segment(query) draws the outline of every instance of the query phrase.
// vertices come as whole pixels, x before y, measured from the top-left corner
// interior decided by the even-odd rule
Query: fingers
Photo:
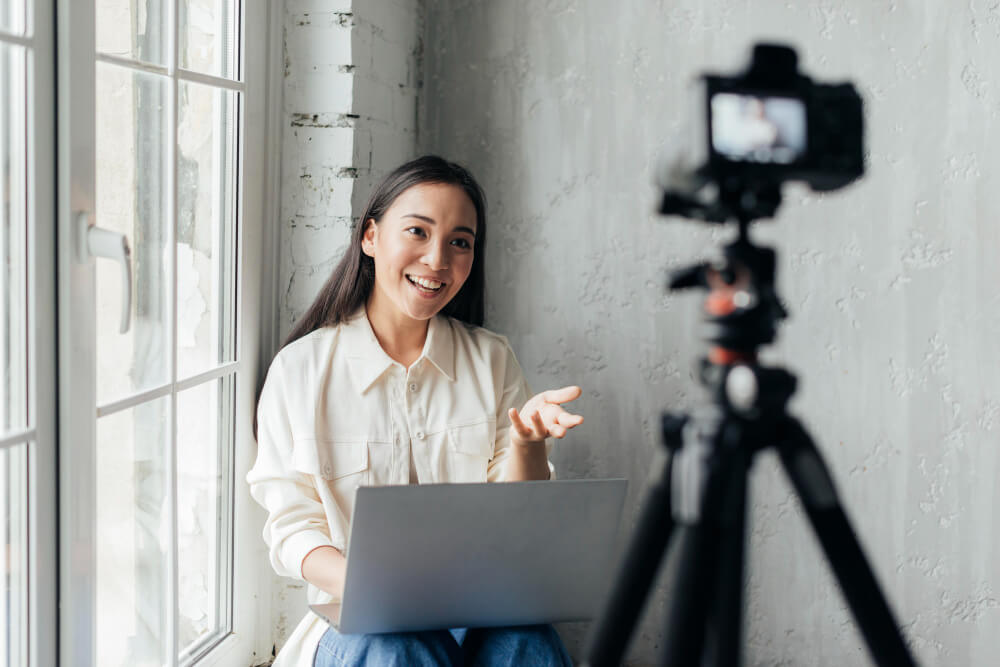
[[[523,440],[540,441],[547,437],[564,438],[568,430],[583,423],[584,419],[581,415],[570,414],[559,405],[574,400],[582,395],[582,389],[576,385],[543,392],[530,399],[520,411],[514,408],[509,409],[508,414],[512,425],[518,437]],[[521,413],[531,414],[526,422]]]
[[[541,436],[542,440],[548,432],[548,430],[541,415],[538,411],[535,411],[530,418],[536,434]]]
[[[546,403],[560,404],[572,401],[579,397],[582,393],[582,389],[578,386],[568,386],[562,388],[543,392],[542,397]]]
[[[508,413],[512,426],[521,438],[527,440],[532,438],[532,431],[522,420],[519,413],[515,408],[510,408]]]
[[[571,428],[583,423],[584,419],[581,415],[575,415],[565,411],[562,411],[556,418],[557,422],[562,426],[569,428]]]
[[[540,415],[537,411],[533,412],[530,421],[530,425],[525,423],[516,409],[511,408],[508,412],[512,425],[520,439],[527,441],[542,441],[547,437],[548,431]]]

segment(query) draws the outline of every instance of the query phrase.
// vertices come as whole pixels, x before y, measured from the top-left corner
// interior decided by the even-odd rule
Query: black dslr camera
[[[861,97],[851,83],[820,84],[798,71],[798,54],[790,47],[771,44],[756,44],[749,68],[739,76],[703,75],[705,91],[705,142],[707,157],[705,164],[669,184],[661,212],[720,222],[730,219],[771,217],[780,201],[779,186],[786,181],[803,181],[816,191],[836,190],[859,178],[864,173],[863,110]]]

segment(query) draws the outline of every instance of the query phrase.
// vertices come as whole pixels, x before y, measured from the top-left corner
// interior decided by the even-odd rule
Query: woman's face
[[[456,185],[427,183],[412,186],[399,195],[378,223],[368,220],[362,244],[363,251],[375,261],[375,293],[370,301],[380,308],[392,307],[400,314],[416,320],[428,320],[440,311],[458,292],[468,277],[473,263],[477,221],[475,207],[466,193]]]

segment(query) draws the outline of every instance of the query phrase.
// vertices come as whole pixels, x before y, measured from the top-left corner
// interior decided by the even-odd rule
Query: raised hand
[[[515,445],[523,445],[542,442],[548,437],[563,438],[569,430],[583,422],[583,416],[571,414],[561,406],[577,398],[583,393],[579,386],[568,386],[559,389],[542,392],[529,399],[521,410],[511,408],[508,413],[512,425],[511,434],[511,442]]]

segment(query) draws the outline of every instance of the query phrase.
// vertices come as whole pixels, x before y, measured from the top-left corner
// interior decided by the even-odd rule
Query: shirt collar
[[[358,394],[364,394],[386,370],[393,365],[398,365],[381,347],[372,329],[364,306],[342,324],[341,338],[345,348],[352,378]],[[425,358],[451,381],[455,381],[454,370],[454,350],[452,326],[448,318],[438,315],[430,320],[427,337],[421,354],[415,364]]]

